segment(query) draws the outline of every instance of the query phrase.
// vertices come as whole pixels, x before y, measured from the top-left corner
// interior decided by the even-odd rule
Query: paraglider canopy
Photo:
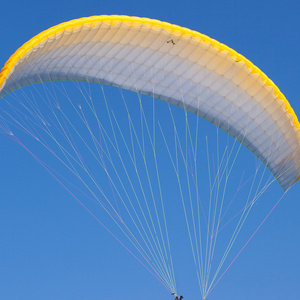
[[[287,100],[274,83],[261,71],[245,58],[228,47],[197,32],[171,24],[150,19],[124,16],[95,16],[75,20],[60,24],[41,33],[26,43],[7,61],[0,74],[0,97],[23,86],[45,81],[64,80],[78,80],[108,84],[150,95],[188,110],[206,119],[227,132],[246,146],[269,168],[285,191],[300,178],[300,153],[299,149],[300,127],[297,117]]]

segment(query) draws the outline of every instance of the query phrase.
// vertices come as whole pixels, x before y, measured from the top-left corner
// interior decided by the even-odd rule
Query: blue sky
[[[4,136],[0,136],[0,188],[0,236],[2,241],[0,249],[0,298],[5,300],[28,299],[100,299],[104,300],[127,299],[173,299],[167,290],[98,224],[27,152]],[[231,47],[249,59],[268,75],[278,86],[290,102],[296,113],[300,116],[299,87],[299,20],[300,5],[298,1],[162,1],[113,1],[109,2],[91,1],[19,1],[1,3],[1,66],[5,63],[11,54],[26,41],[43,30],[62,22],[81,17],[106,14],[118,14],[154,18],[199,31]],[[300,241],[299,213],[300,209],[300,183],[297,183],[286,195],[207,299],[241,300],[258,299],[299,299],[300,263],[299,257]],[[190,262],[189,250],[185,253],[177,253],[174,245],[175,257],[179,258],[174,264],[179,292],[187,299],[201,299],[192,283],[194,272],[185,267],[185,259]],[[274,203],[283,194],[276,184],[269,196]],[[260,222],[248,231],[249,238]],[[264,214],[259,214],[261,221]]]

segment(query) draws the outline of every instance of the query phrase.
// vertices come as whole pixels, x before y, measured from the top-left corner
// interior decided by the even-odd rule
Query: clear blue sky
[[[26,152],[4,136],[0,136],[0,236],[1,240],[0,255],[0,300],[51,300],[82,300],[153,299],[162,300],[173,299],[165,288],[122,247]],[[43,30],[62,22],[81,17],[106,14],[118,14],[152,18],[180,25],[203,33],[229,46],[245,56],[269,76],[286,96],[298,116],[300,115],[299,89],[300,43],[299,36],[300,26],[299,22],[300,2],[295,0],[287,1],[188,1],[138,1],[134,0],[124,1],[69,1],[65,0],[39,1],[17,1],[1,3],[1,32],[0,65],[4,64],[11,54],[26,41]],[[215,300],[282,299],[300,300],[300,261],[299,257],[300,243],[300,183],[297,183],[287,194],[207,299]],[[193,271],[181,274],[180,270],[184,268],[184,257],[189,255],[187,250],[175,264],[178,290],[189,300],[201,299],[191,285]],[[276,185],[271,196],[279,198],[282,193]]]

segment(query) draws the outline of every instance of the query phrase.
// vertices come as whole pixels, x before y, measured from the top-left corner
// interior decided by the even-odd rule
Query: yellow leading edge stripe
[[[273,88],[276,98],[284,102],[286,111],[292,116],[294,125],[300,131],[300,124],[294,111],[288,101],[273,81],[266,76],[260,69],[242,55],[229,47],[201,33],[176,25],[156,20],[145,18],[134,17],[114,15],[109,16],[105,15],[102,16],[94,16],[72,20],[67,22],[65,22],[50,28],[42,32],[31,39],[18,49],[9,59],[5,64],[0,73],[0,86],[1,88],[5,80],[17,62],[36,46],[38,45],[47,39],[55,36],[66,30],[72,31],[79,28],[83,25],[87,27],[94,27],[103,22],[109,25],[116,25],[120,23],[124,23],[129,26],[133,27],[143,25],[149,28],[163,29],[171,34],[181,37],[192,37],[199,42],[212,45],[218,52],[227,51],[231,55],[234,60],[243,61],[251,73],[259,74],[264,84]]]

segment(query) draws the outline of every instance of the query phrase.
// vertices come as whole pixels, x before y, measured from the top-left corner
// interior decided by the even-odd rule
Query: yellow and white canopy
[[[298,180],[300,175],[300,125],[294,112],[287,100],[271,80],[248,60],[228,47],[200,33],[174,25],[150,19],[124,16],[96,16],[74,20],[58,25],[39,34],[26,43],[7,61],[0,74],[0,97],[23,86],[46,81],[67,80],[87,81],[117,86],[149,95],[181,107],[206,119],[227,132],[247,147],[269,168],[284,190],[288,188]]]

